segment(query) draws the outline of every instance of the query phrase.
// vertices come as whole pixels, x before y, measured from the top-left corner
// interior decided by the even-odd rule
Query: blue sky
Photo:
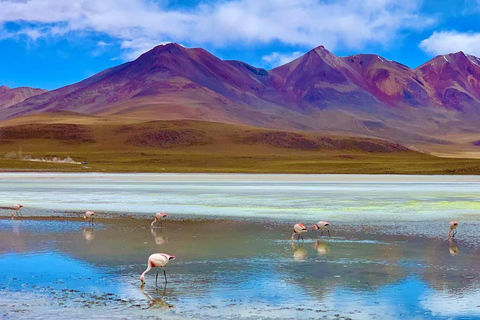
[[[105,69],[131,60],[156,45],[168,42],[177,42],[188,47],[202,47],[223,59],[238,59],[268,69],[288,61],[319,45],[324,45],[327,49],[340,56],[361,53],[375,53],[415,68],[436,55],[460,51],[480,56],[480,0],[242,0],[0,0],[0,83],[11,87],[29,86],[53,89],[79,81]]]

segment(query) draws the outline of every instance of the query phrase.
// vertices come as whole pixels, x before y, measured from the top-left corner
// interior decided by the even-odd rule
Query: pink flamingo
[[[18,204],[16,204],[12,206],[12,208],[11,215],[13,220],[15,211],[17,211],[19,216],[20,214],[21,216],[21,211],[20,211],[23,206],[24,205]]]
[[[164,275],[165,279],[165,285],[168,283],[165,270],[164,267],[169,261],[175,259],[176,257],[168,254],[162,253],[155,253],[151,255],[150,255],[148,259],[147,269],[141,274],[140,279],[142,283],[142,287],[145,283],[145,275],[153,268],[157,268],[156,271],[156,279],[155,284],[157,287],[158,277],[158,268],[162,268],[163,270]]]
[[[91,223],[92,227],[93,225],[93,220],[95,213],[94,211],[86,211],[84,215],[83,214],[83,219],[90,219],[89,224]]]
[[[457,221],[451,221],[450,224],[450,230],[448,236],[449,234],[449,238],[454,238],[457,232],[456,230],[459,224]]]
[[[161,228],[162,227],[163,227],[162,221],[163,219],[168,217],[168,214],[160,212],[159,212],[155,214],[153,222],[151,224],[152,229],[155,225],[155,223],[159,223]]]
[[[301,237],[303,241],[303,237],[301,234],[305,233],[309,230],[307,228],[304,224],[300,223],[298,223],[294,225],[293,228],[294,233],[292,234],[291,239],[293,242],[295,234],[298,234],[298,241]]]
[[[330,238],[330,230],[329,232],[330,223],[326,221],[320,221],[316,223],[318,224],[313,225],[311,229],[314,230],[320,230],[321,234],[322,237],[323,235],[323,230],[327,230],[329,236]]]

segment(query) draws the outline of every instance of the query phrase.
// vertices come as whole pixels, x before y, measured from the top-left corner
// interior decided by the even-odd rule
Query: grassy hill
[[[312,133],[287,132],[199,121],[168,121],[136,122],[129,120],[84,116],[71,113],[59,113],[18,118],[0,124],[0,170],[96,171],[117,172],[204,172],[285,173],[386,173],[409,174],[480,174],[480,160],[468,159],[440,158],[410,150],[403,146],[381,140],[323,135]],[[50,163],[26,161],[20,159],[51,158],[63,158],[70,157],[77,162],[85,162],[89,164]]]

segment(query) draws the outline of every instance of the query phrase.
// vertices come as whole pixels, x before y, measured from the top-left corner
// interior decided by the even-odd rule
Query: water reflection
[[[330,247],[328,243],[323,241],[317,240],[316,242],[312,243],[312,248],[316,251],[318,255],[324,255],[330,252]]]
[[[82,233],[87,243],[91,242],[94,238],[94,232],[93,227],[83,227],[82,229]]]
[[[308,254],[307,250],[303,247],[303,243],[302,245],[297,245],[292,239],[291,244],[293,251],[293,256],[294,260],[299,261],[303,261],[307,258]]]
[[[12,223],[12,232],[17,235],[21,232],[20,231],[21,221],[17,220],[13,220]]]
[[[452,259],[450,253],[459,251],[456,242],[449,242],[449,253],[444,239],[421,238],[396,235],[353,233],[356,228],[339,225],[336,229],[343,238],[288,243],[280,229],[288,233],[291,227],[287,224],[269,228],[259,224],[237,221],[171,221],[167,230],[145,228],[145,221],[132,219],[105,222],[100,229],[85,228],[81,221],[22,221],[22,229],[15,234],[11,220],[0,220],[0,304],[15,307],[15,303],[10,297],[18,293],[50,297],[53,293],[59,303],[80,302],[80,318],[86,318],[87,309],[94,311],[104,307],[108,315],[132,318],[138,318],[158,315],[159,309],[169,316],[175,315],[181,318],[299,317],[299,312],[304,318],[334,317],[399,319],[406,318],[457,318],[468,315],[480,316],[474,309],[480,291],[478,258],[480,249],[462,244],[462,254]],[[138,276],[145,268],[145,260],[152,252],[167,252],[180,257],[168,266],[169,288],[139,288]],[[63,306],[51,304],[41,309],[54,318],[61,316]],[[34,307],[28,310],[24,319],[36,314]],[[448,311],[444,306],[448,302],[456,307]],[[120,316],[117,308],[121,303],[124,308]]]
[[[456,246],[456,241],[454,239],[450,238],[449,241],[449,254],[450,252],[451,256],[455,256],[458,255],[459,251],[459,249],[457,245]]]
[[[151,233],[155,240],[155,244],[160,245],[162,245],[166,243],[166,239],[163,235],[163,229],[161,228],[150,228]]]
[[[164,298],[166,291],[166,283],[162,291],[157,290],[153,293],[154,297],[148,293],[145,289],[145,285],[143,284],[140,288],[141,292],[147,297],[148,301],[148,308],[169,309],[174,308],[174,305],[171,304],[167,302]],[[160,291],[161,293],[161,298],[159,295],[158,297]]]

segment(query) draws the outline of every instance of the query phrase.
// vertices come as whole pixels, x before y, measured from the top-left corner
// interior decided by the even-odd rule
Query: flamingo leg
[[[164,222],[160,221],[160,228],[163,228],[163,223]]]
[[[330,237],[331,237],[329,229],[327,229],[328,235]]]
[[[168,283],[166,275],[166,272],[164,268],[162,267],[164,275],[165,281],[165,287],[167,283]]]
[[[321,230],[321,237],[323,237],[323,230]]]
[[[155,284],[157,289],[158,277],[158,267],[156,270],[156,279]]]

